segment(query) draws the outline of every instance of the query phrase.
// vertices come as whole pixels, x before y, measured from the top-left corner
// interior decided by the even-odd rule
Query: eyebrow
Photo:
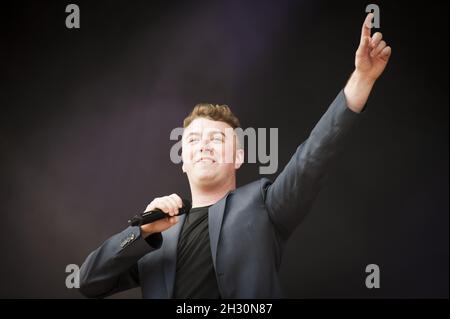
[[[226,135],[222,132],[218,130],[214,130],[207,133],[211,134],[209,135],[218,133],[220,134],[224,137],[226,137]],[[186,138],[192,136],[192,135],[196,135],[197,136],[202,134],[198,132],[191,132],[186,135]]]

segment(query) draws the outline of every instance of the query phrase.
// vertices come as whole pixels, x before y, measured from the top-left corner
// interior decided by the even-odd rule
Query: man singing
[[[226,105],[198,104],[184,121],[184,130],[182,138],[182,171],[187,174],[191,191],[192,208],[188,214],[177,216],[183,200],[176,194],[153,199],[145,211],[159,209],[168,214],[166,218],[141,226],[131,226],[107,240],[87,257],[80,270],[80,291],[87,297],[100,298],[141,285],[143,298],[282,298],[278,274],[284,248],[288,239],[310,208],[320,188],[330,162],[334,160],[342,140],[363,109],[376,80],[380,77],[388,62],[391,52],[379,32],[371,36],[370,28],[373,15],[368,14],[362,26],[361,39],[355,57],[355,69],[343,90],[338,95],[312,131],[308,139],[299,146],[289,162],[273,183],[269,179],[263,178],[236,189],[236,170],[243,164],[244,153],[233,129],[240,127],[239,121]]]

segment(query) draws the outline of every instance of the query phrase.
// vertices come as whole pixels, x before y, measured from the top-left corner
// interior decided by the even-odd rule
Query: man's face
[[[222,183],[226,183],[235,179],[235,170],[239,168],[243,161],[243,150],[236,150],[236,140],[233,129],[226,122],[215,121],[204,118],[197,118],[184,130],[182,142],[182,154],[183,164],[182,169],[188,176],[190,183],[199,186],[213,186]]]

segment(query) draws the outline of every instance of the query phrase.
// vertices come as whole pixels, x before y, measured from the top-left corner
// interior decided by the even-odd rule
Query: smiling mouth
[[[202,158],[198,160],[197,163],[216,163],[214,162],[216,161],[211,158]]]

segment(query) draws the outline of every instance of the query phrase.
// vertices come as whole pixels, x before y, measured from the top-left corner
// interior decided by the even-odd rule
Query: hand
[[[374,15],[370,12],[366,17],[362,27],[360,43],[356,53],[355,62],[356,71],[359,75],[368,79],[374,81],[382,74],[389,60],[391,53],[391,47],[387,46],[386,42],[382,40],[382,35],[380,32],[376,32],[372,37],[370,36],[371,32],[370,25]]]
[[[373,18],[373,14],[369,13],[364,22],[362,28],[360,44],[356,52],[355,61],[355,71],[353,72],[344,89],[344,93],[347,101],[347,106],[353,111],[357,113],[362,111],[367,101],[375,82],[383,72],[389,60],[391,53],[391,49],[382,38],[382,34],[377,32],[370,38],[370,25]]]
[[[167,214],[167,218],[156,221],[152,223],[140,226],[141,233],[144,238],[154,233],[159,233],[166,230],[178,222],[178,211],[182,206],[182,199],[176,194],[171,194],[173,195],[156,198],[147,206],[145,212],[151,211],[157,209],[159,209]]]

